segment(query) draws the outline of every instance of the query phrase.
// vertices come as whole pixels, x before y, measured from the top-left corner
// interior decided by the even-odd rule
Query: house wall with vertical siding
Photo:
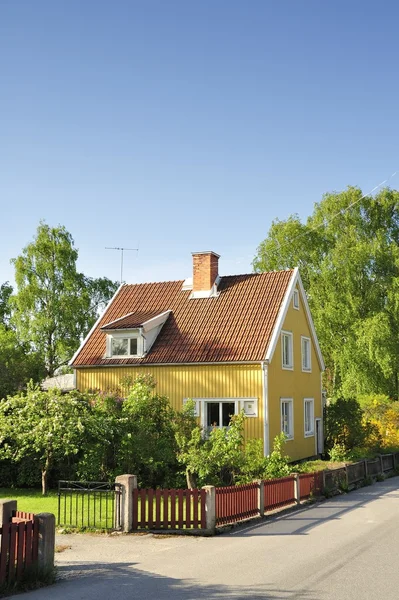
[[[262,372],[260,364],[243,364],[219,365],[187,365],[132,367],[113,367],[83,368],[77,370],[77,387],[82,391],[89,389],[111,390],[116,388],[121,380],[127,376],[135,377],[144,374],[151,374],[157,383],[157,393],[167,396],[175,409],[182,409],[184,398],[256,398],[258,402],[258,416],[247,418],[245,424],[245,439],[258,438],[263,439],[263,397]]]
[[[274,438],[281,430],[281,413],[280,402],[281,398],[292,398],[294,409],[293,419],[294,423],[294,438],[286,442],[285,449],[290,458],[294,460],[313,456],[316,452],[316,436],[305,437],[304,428],[304,398],[314,398],[314,418],[322,417],[321,378],[321,371],[315,349],[314,340],[311,341],[311,372],[302,372],[301,336],[312,337],[301,297],[300,296],[299,310],[294,309],[291,301],[283,324],[282,329],[293,334],[293,371],[282,369],[282,355],[281,334],[276,346],[274,354],[268,368],[268,393],[270,449]]]

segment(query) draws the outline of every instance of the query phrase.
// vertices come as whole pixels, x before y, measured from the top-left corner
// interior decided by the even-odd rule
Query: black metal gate
[[[58,481],[58,525],[76,528],[115,529],[120,529],[121,519],[121,485],[116,483],[92,482]]]

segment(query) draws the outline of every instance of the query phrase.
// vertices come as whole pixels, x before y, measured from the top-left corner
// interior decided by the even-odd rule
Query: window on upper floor
[[[305,437],[314,436],[314,398],[304,398],[304,433]]]
[[[293,439],[294,435],[293,418],[293,398],[281,398],[281,431],[286,435],[287,439]]]
[[[311,342],[310,338],[303,336],[301,338],[302,367],[302,371],[310,372],[311,370]]]
[[[293,334],[290,332],[285,332],[283,331],[281,335],[282,355],[282,365],[283,369],[288,369],[293,370]]]
[[[298,310],[299,310],[299,293],[297,289],[295,289],[293,293],[293,307]]]
[[[131,335],[118,333],[118,334],[107,335],[107,358],[120,358],[137,357],[142,356],[142,340],[137,334]]]

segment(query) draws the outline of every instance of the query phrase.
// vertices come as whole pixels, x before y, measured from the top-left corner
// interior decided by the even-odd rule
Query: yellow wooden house
[[[77,389],[115,389],[123,377],[150,373],[157,381],[157,392],[167,396],[177,410],[189,398],[194,399],[198,416],[204,428],[228,426],[231,415],[243,409],[246,415],[245,437],[262,439],[265,455],[269,455],[274,437],[283,430],[287,437],[286,450],[292,461],[316,455],[323,451],[323,422],[321,378],[324,365],[309,307],[298,269],[258,274],[219,276],[218,257],[214,252],[193,252],[193,276],[186,280],[121,286],[72,359]]]

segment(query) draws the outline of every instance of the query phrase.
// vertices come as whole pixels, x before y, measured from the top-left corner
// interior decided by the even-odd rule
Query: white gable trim
[[[283,300],[278,315],[268,347],[265,359],[268,363],[272,360],[281,332],[291,301],[294,289],[297,285],[298,287],[305,312],[314,343],[316,353],[321,370],[325,371],[325,366],[320,347],[318,341],[313,321],[306,295],[300,275],[298,267],[296,267],[293,272],[292,278],[288,286]]]
[[[145,333],[151,330],[156,327],[161,326],[164,324],[172,311],[168,310],[142,323],[142,326]]]
[[[72,366],[75,360],[92,334],[98,326],[102,318],[106,312],[110,307],[114,301],[124,284],[120,284],[120,285],[109,302],[107,306],[104,310],[99,316],[97,320],[85,338],[82,342],[80,346],[71,359],[67,365]]]
[[[302,281],[300,275],[299,271],[297,272],[299,288],[303,304],[314,343],[316,354],[317,355],[320,368],[323,372],[325,369],[325,365],[324,361],[318,340],[315,328],[307,298]]]
[[[288,286],[279,311],[272,334],[267,351],[265,359],[269,364],[272,359],[278,341],[288,309],[290,305],[290,300],[298,280],[298,266],[294,270],[291,280]]]

